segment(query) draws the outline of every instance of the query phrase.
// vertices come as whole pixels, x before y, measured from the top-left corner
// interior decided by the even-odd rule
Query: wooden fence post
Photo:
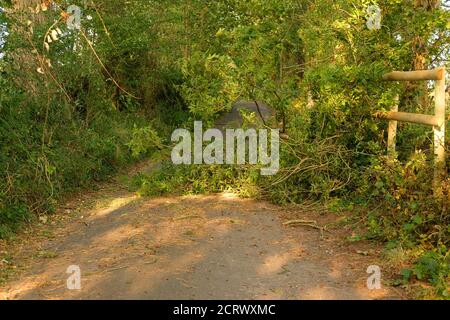
[[[446,76],[445,67],[430,70],[408,71],[407,72],[395,71],[383,75],[383,80],[388,81],[422,81],[435,80],[435,115],[429,115],[411,113],[398,112],[398,102],[395,106],[391,106],[391,111],[376,115],[389,120],[388,137],[388,155],[392,157],[396,157],[395,144],[397,129],[397,121],[399,121],[429,125],[433,127],[434,135],[434,146],[435,166],[433,184],[434,193],[437,198],[442,198],[442,179],[445,174],[445,134],[446,90]]]

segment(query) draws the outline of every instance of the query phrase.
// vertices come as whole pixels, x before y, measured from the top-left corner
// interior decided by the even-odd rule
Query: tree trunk
[[[412,45],[413,59],[412,64],[413,70],[425,70],[429,68],[427,58],[429,55],[427,44],[427,39],[425,39],[419,35],[418,35],[413,38]],[[418,97],[418,102],[423,112],[427,113],[430,108],[428,96],[428,88],[426,82],[421,82],[408,85],[407,89],[411,92],[414,97],[416,92]],[[422,10],[430,11],[440,7],[440,0],[414,0],[414,8],[419,11]]]

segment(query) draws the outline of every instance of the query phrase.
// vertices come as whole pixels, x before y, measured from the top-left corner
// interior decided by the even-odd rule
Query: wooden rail
[[[383,80],[388,81],[420,81],[435,80],[435,115],[429,115],[411,113],[398,112],[398,105],[392,106],[390,112],[379,113],[375,116],[382,118],[389,119],[388,136],[388,144],[387,148],[390,155],[395,156],[397,125],[397,121],[408,122],[420,124],[429,125],[433,127],[434,135],[435,174],[434,177],[434,189],[435,193],[438,197],[442,197],[441,180],[445,173],[445,125],[446,87],[445,82],[446,72],[444,67],[431,70],[409,71],[408,72],[396,71],[388,73],[383,76]]]
[[[388,73],[383,76],[383,80],[388,81],[414,81],[435,80],[433,81],[445,80],[445,69],[446,68],[443,67],[432,70],[408,71],[406,72],[396,71]]]
[[[376,115],[380,118],[391,120],[414,123],[419,124],[423,124],[433,126],[439,126],[439,122],[437,117],[433,115],[428,115],[412,113],[391,111],[383,113],[379,113]]]

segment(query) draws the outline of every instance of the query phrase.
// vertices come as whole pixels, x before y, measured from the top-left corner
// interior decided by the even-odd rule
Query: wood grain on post
[[[383,76],[383,80],[388,81],[417,81],[432,80],[439,81],[445,79],[445,68],[438,68],[431,70],[409,71],[404,72],[402,71],[396,71],[388,73]]]

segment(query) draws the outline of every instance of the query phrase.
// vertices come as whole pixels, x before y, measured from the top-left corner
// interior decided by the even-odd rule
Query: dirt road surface
[[[315,219],[318,226],[331,225],[340,219],[335,214],[305,211],[301,209],[288,210],[262,201],[240,198],[227,193],[204,196],[179,196],[155,198],[139,198],[135,194],[112,185],[74,201],[65,212],[40,223],[29,235],[18,240],[14,247],[6,247],[13,258],[9,263],[18,266],[12,280],[0,286],[0,299],[401,299],[401,293],[385,285],[379,290],[368,290],[366,283],[368,266],[380,264],[379,249],[370,244],[350,243],[344,239],[351,230],[344,230],[339,226],[322,232],[318,229],[306,226],[290,227],[282,223],[294,219]],[[81,290],[67,289],[67,279],[72,275],[66,273],[68,266],[79,266],[81,273]],[[83,207],[76,208],[77,203],[84,203]]]

